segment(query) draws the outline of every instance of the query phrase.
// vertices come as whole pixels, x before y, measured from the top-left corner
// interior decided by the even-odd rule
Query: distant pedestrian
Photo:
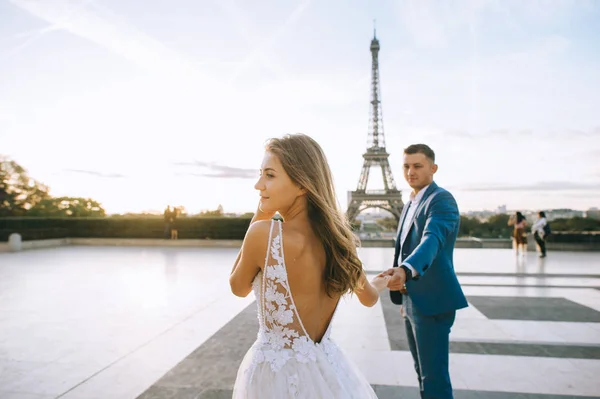
[[[176,207],[174,207],[172,212],[171,215],[172,215],[171,222],[170,231],[171,235],[171,239],[174,240],[178,239],[177,220],[178,215],[180,210]]]
[[[548,235],[550,231],[548,222],[546,218],[545,212],[541,211],[538,214],[538,218],[531,228],[540,254],[539,256],[542,258],[546,257],[546,240]]]
[[[527,234],[526,230],[527,222],[525,218],[521,212],[517,211],[514,215],[509,218],[508,225],[510,226],[514,226],[513,235],[514,242],[516,253],[517,255],[521,254],[523,257],[526,253],[527,249]]]
[[[173,212],[170,205],[168,205],[164,212],[163,217],[164,215],[164,238],[167,239],[171,238],[171,232],[173,221]]]

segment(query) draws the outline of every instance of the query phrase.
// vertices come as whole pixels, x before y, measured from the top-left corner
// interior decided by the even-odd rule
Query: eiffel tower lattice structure
[[[357,189],[348,193],[348,208],[346,213],[349,220],[354,221],[357,215],[364,210],[370,208],[380,208],[388,211],[399,221],[403,206],[401,192],[397,189],[389,163],[389,154],[386,150],[383,126],[380,92],[379,65],[379,53],[380,47],[379,42],[375,34],[371,42],[370,49],[372,56],[371,85],[371,103],[367,150],[363,155],[364,161]],[[375,166],[380,167],[382,174],[384,186],[384,190],[366,191],[367,185],[371,168]]]

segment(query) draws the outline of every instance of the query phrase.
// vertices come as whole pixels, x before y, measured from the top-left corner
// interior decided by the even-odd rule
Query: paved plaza
[[[238,365],[256,336],[258,326],[253,295],[243,299],[231,295],[227,279],[237,252],[235,248],[117,247],[93,247],[75,246],[0,254],[0,399],[161,399],[230,398]],[[457,399],[550,399],[600,397],[600,253],[553,252],[544,260],[531,253],[523,260],[507,249],[457,249],[454,261],[470,307],[459,311],[451,335],[451,373]],[[363,308],[354,296],[344,299],[333,324],[333,337],[365,374],[381,398],[418,398],[417,383],[398,307],[390,303],[386,292],[374,308]],[[363,248],[359,251],[369,273],[379,272],[391,263],[394,248]]]

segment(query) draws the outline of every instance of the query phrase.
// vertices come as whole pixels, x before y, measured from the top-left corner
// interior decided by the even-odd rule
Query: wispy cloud
[[[303,0],[292,12],[288,18],[284,21],[282,25],[278,28],[267,38],[256,45],[252,50],[250,54],[233,73],[230,79],[230,83],[235,82],[239,76],[243,74],[246,70],[267,53],[268,49],[284,34],[286,30],[290,28],[300,17],[309,5],[311,0]]]
[[[83,174],[104,178],[125,178],[126,176],[122,174],[116,173],[106,173],[94,171],[77,169],[65,169],[64,172],[71,173]]]
[[[582,155],[591,157],[592,159],[596,159],[596,160],[600,158],[600,148],[592,149],[591,149],[588,148],[583,151],[582,150]],[[600,172],[596,172],[599,174],[600,174]]]
[[[20,33],[15,35],[13,39],[22,40],[19,44],[3,54],[3,56],[0,61],[2,61],[10,58],[22,50],[28,47],[43,37],[50,33],[63,29],[65,25],[74,14],[76,12],[86,7],[91,0],[88,0],[73,4],[72,2],[60,4],[61,8],[61,15],[57,17],[47,26],[40,29]],[[16,5],[22,8],[26,9],[27,3],[32,3],[18,0],[10,0]]]
[[[570,138],[572,139],[581,138],[600,137],[600,127],[595,127],[591,129],[577,129],[573,128],[563,129],[553,129],[544,131],[528,129],[493,129],[483,132],[476,132],[465,130],[439,130],[438,134],[447,137],[461,139],[491,139],[495,140],[505,138],[516,138],[535,137],[541,139],[549,139]]]
[[[474,134],[468,131],[462,130],[451,130],[443,133],[446,137],[464,139],[472,139],[476,137]]]
[[[254,45],[261,40],[260,39],[256,32],[251,28],[248,17],[244,12],[241,7],[238,6],[234,0],[222,0],[217,2],[218,4],[225,12],[232,21],[232,26],[238,33],[240,38],[245,41],[248,45]],[[262,52],[262,57],[257,59],[262,66],[285,78],[285,69],[279,64],[281,63],[266,50]],[[239,68],[248,67],[247,60],[230,64],[231,65],[237,65],[239,72]]]
[[[445,43],[450,35],[463,21],[458,11],[457,7],[446,2],[443,6],[427,0],[406,0],[398,3],[401,24],[409,33],[417,43],[427,45],[440,45]]]
[[[524,25],[543,24],[553,24],[570,19],[576,13],[584,13],[590,9],[597,6],[597,2],[580,0],[533,1],[507,0],[499,1],[489,0],[467,1],[439,0],[403,0],[398,3],[398,11],[402,26],[412,36],[416,43],[429,46],[437,46],[444,45],[457,38],[460,33],[468,31],[476,36],[478,24],[490,15],[494,15],[494,22],[503,24],[507,27],[516,27]],[[545,44],[547,51],[561,51],[570,44],[565,38],[557,37]]]
[[[3,110],[1,106],[0,108],[0,123],[7,122],[13,119],[13,118],[12,114],[8,111],[4,109]]]
[[[597,199],[600,195],[596,192],[591,191],[589,192],[570,192],[569,191],[556,194],[562,197],[563,197],[579,199],[584,198]]]
[[[588,183],[561,181],[548,181],[544,182],[533,183],[529,185],[521,184],[523,185],[478,185],[462,187],[456,187],[456,189],[463,191],[481,192],[494,191],[551,191],[555,192],[562,191],[595,191],[600,190],[600,182]]]
[[[209,170],[203,173],[193,172],[179,172],[178,175],[182,175],[199,177],[222,178],[237,178],[246,179],[257,178],[258,174],[256,169],[241,168],[222,165],[212,162],[207,162],[196,161],[192,162],[179,162],[173,163],[173,165],[199,168]]]
[[[46,1],[40,0],[11,0],[12,3],[36,17],[46,21],[51,24],[50,30],[60,29],[91,41],[134,63],[142,68],[155,71],[171,73],[176,72],[180,73],[193,74],[197,72],[193,63],[187,61],[166,47],[162,43],[139,31],[109,9],[91,0],[79,4],[85,6],[72,7],[73,1],[61,0]]]

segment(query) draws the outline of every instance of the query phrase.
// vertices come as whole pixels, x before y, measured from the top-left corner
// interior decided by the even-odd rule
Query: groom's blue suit
[[[414,360],[423,399],[448,399],[453,397],[448,367],[449,349],[449,334],[455,318],[455,310],[469,306],[454,272],[453,259],[453,251],[459,227],[460,217],[456,202],[451,194],[432,182],[417,205],[413,218],[404,221],[410,202],[405,205],[400,220],[393,266],[410,265],[416,273],[417,277],[406,282],[407,294],[403,295],[398,291],[390,291],[391,298],[394,303],[403,305],[408,343]],[[401,240],[403,225],[406,230],[404,242]]]

